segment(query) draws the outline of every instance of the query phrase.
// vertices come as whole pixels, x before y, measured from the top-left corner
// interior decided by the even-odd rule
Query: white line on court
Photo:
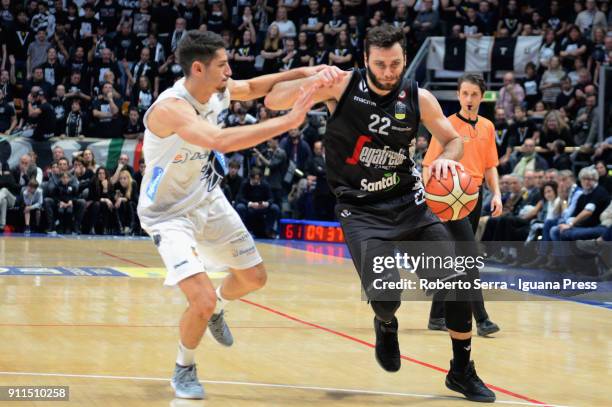
[[[439,396],[434,395],[397,392],[380,391],[361,389],[351,389],[285,384],[265,383],[234,381],[204,380],[199,380],[203,383],[208,384],[241,385],[246,386],[309,390],[327,392],[337,392],[353,394],[362,394],[422,398],[456,400],[465,400],[457,397]],[[169,381],[170,379],[166,378],[127,376],[99,375],[72,374],[58,373],[15,372],[6,372],[0,371],[0,375],[13,376],[42,376],[83,378],[98,379],[125,380],[160,381]],[[530,406],[542,406],[542,404],[505,400],[499,400],[495,402],[501,404]],[[546,404],[546,406],[553,407],[569,407],[569,406]]]

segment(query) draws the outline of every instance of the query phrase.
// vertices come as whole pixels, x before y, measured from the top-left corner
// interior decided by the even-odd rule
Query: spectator
[[[50,102],[54,112],[56,125],[55,134],[57,136],[64,133],[66,127],[66,123],[68,112],[68,105],[67,100],[65,94],[65,89],[64,85],[59,84],[56,88],[54,97],[52,98]]]
[[[13,32],[8,32],[7,44],[9,57],[13,60],[12,64],[15,69],[15,79],[22,83],[28,76],[29,79],[31,67],[28,61],[30,60],[29,55],[30,45],[34,40],[34,36],[31,31],[28,24],[28,17],[24,10],[18,11],[15,23],[13,27]]]
[[[161,65],[165,63],[167,59],[166,56],[166,52],[163,45],[159,43],[155,34],[149,34],[144,45],[150,49],[151,60],[158,64],[160,67],[160,74],[161,72]],[[134,61],[138,58],[135,57],[129,61]],[[170,54],[169,57],[174,55]]]
[[[113,39],[112,42],[113,51],[117,60],[122,61],[135,61],[137,58],[138,39],[135,34],[131,30],[131,25],[127,22],[125,22],[120,25],[120,29]]]
[[[113,96],[113,92],[112,85],[107,82],[102,85],[102,91],[98,97],[93,101],[92,106],[94,125],[97,137],[104,138],[115,137],[119,134],[119,108],[122,104],[121,100],[115,99]]]
[[[44,73],[42,67],[39,66],[33,69],[32,79],[27,80],[24,84],[24,93],[27,99],[27,94],[32,93],[32,90],[36,87],[43,90],[47,96],[51,95],[52,85],[44,80]]]
[[[330,51],[327,45],[324,34],[319,32],[315,36],[315,46],[314,53],[313,57],[314,65],[326,64],[329,63],[329,57]]]
[[[539,138],[539,146],[542,150],[540,154],[551,163],[552,162],[553,148],[553,143],[557,140],[562,140],[566,146],[571,145],[573,141],[567,124],[560,116],[559,112],[555,110],[551,110],[545,117],[543,126]]]
[[[553,155],[552,160],[552,168],[560,171],[563,170],[571,170],[572,166],[572,161],[569,155],[565,151],[566,143],[562,139],[558,139],[552,142],[552,148]]]
[[[269,238],[275,238],[276,234],[274,226],[278,219],[280,214],[280,210],[277,205],[273,203],[272,191],[266,182],[261,180],[261,171],[257,168],[253,168],[250,173],[249,180],[245,180],[242,185],[236,198],[236,210],[247,227],[254,228],[258,222],[265,224],[265,236]]]
[[[90,182],[94,175],[93,171],[87,168],[86,167],[85,162],[82,156],[76,156],[73,161],[73,172],[78,182],[77,192],[79,197],[88,197],[88,190],[90,186]]]
[[[184,4],[180,3],[177,8],[179,14],[186,22],[186,26],[187,30],[198,29],[201,18],[200,10],[197,5],[195,0],[185,0]]]
[[[119,65],[114,61],[112,59],[112,51],[108,48],[104,48],[101,52],[101,59],[94,62],[91,73],[91,87],[102,87],[105,81],[104,76],[107,71],[110,71],[114,74],[115,78],[121,77],[121,73],[119,69]]]
[[[525,108],[519,105],[514,108],[514,119],[512,123],[508,128],[508,136],[511,141],[512,147],[523,144],[526,139],[534,137],[536,132],[536,125],[530,120],[528,120],[526,113]]]
[[[552,0],[550,3],[550,7],[548,15],[546,22],[552,31],[555,37],[560,38],[566,33],[568,25],[567,22],[566,17],[563,13],[558,0]]]
[[[99,16],[101,23],[103,23],[113,31],[115,31],[120,19],[121,7],[117,4],[115,0],[103,0],[96,3],[94,10]]]
[[[604,161],[597,161],[595,164],[595,168],[598,173],[598,184],[604,188],[612,196],[612,177],[609,173],[608,169]]]
[[[310,39],[314,38],[316,33],[322,32],[325,24],[325,19],[323,15],[320,10],[320,5],[318,0],[308,0],[308,14],[304,17],[302,19],[300,23],[300,31],[306,32],[309,38]]]
[[[525,201],[523,197],[524,193],[522,185],[522,177],[515,175],[508,175],[504,176],[509,184],[509,192],[502,196],[503,209],[502,210],[502,216],[495,218],[491,217],[487,217],[484,231],[481,240],[484,241],[493,241],[495,236],[498,236],[499,232],[497,229],[501,222],[505,222],[502,219],[512,216],[517,217],[525,204]]]
[[[522,30],[523,26],[522,22],[523,19],[520,14],[516,0],[509,0],[505,11],[502,15],[497,27],[498,32],[502,30],[502,29],[506,29],[511,37],[517,37]]]
[[[96,163],[95,156],[92,150],[90,149],[85,149],[82,154],[83,159],[85,163],[86,167],[94,172],[96,172],[98,167]]]
[[[138,201],[138,191],[136,184],[128,170],[125,169],[120,171],[118,181],[114,186],[115,194],[114,198],[115,204],[114,203],[117,224],[120,232],[127,236],[133,232],[136,228],[135,219],[136,219],[135,212]]]
[[[586,145],[588,140],[592,140],[592,137],[588,137],[594,124],[597,120],[596,101],[596,95],[590,95],[586,97],[586,102],[585,106],[579,109],[573,125],[574,145],[579,146],[585,145],[585,146],[589,152],[593,145]]]
[[[462,26],[462,30],[460,34],[460,38],[478,38],[482,37],[486,29],[484,24],[474,8],[468,7],[466,11],[466,16],[461,20]]]
[[[27,52],[27,80],[31,77],[33,69],[43,64],[47,59],[47,52],[50,47],[51,49],[51,43],[47,41],[46,29],[42,29],[37,30],[35,39],[29,46]]]
[[[226,22],[228,18],[228,12],[226,4],[224,1],[214,1],[209,4],[211,4],[211,8],[207,15],[206,25],[208,30],[220,34],[226,26]]]
[[[546,170],[548,167],[546,160],[538,154],[535,150],[535,143],[533,139],[529,138],[524,141],[522,146],[521,153],[521,157],[519,161],[514,168],[513,173],[519,176],[524,176],[525,172],[531,170],[531,171],[540,170]]]
[[[32,136],[34,140],[39,140],[37,141],[45,140],[55,135],[56,127],[56,117],[52,105],[47,102],[46,93],[42,90],[38,90],[36,95],[28,94],[28,114],[30,118],[36,120],[36,125]]]
[[[129,172],[131,177],[133,177],[134,171],[133,167],[129,165],[129,156],[126,154],[121,154],[118,160],[117,167],[114,172],[113,176],[110,179],[110,181],[113,186],[117,184],[121,171],[125,170]]]
[[[549,105],[554,105],[557,99],[557,97],[561,92],[561,80],[566,76],[560,64],[559,58],[555,56],[550,59],[549,68],[543,73],[541,81],[540,88],[542,91],[542,100]]]
[[[9,71],[5,69],[0,69],[0,91],[2,91],[4,96],[4,100],[8,102],[13,102],[15,94],[15,88],[11,81]],[[9,62],[12,67],[14,64],[14,60],[12,56],[9,56]]]
[[[535,104],[541,97],[539,85],[540,85],[540,78],[538,78],[535,64],[532,62],[528,62],[525,67],[525,78],[522,79],[521,84],[525,91],[525,100],[527,109],[533,108]]]
[[[141,39],[146,38],[146,37],[150,31],[150,26],[152,22],[152,19],[149,0],[140,0],[138,9],[133,11],[131,20],[132,22],[132,31],[135,35]]]
[[[595,28],[600,27],[607,30],[607,20],[605,14],[598,10],[595,0],[586,0],[585,5],[585,10],[581,11],[576,18],[575,23],[585,38],[590,38],[592,33]]]
[[[137,190],[140,191],[142,181],[144,173],[146,169],[146,164],[144,158],[140,158],[138,164],[138,171],[136,171],[133,178],[137,185]]]
[[[296,37],[297,33],[295,25],[292,21],[288,19],[287,9],[281,5],[277,10],[276,15],[276,19],[273,23],[277,25],[279,30],[279,34],[281,38],[290,37],[292,38]],[[307,31],[301,30],[302,33]]]
[[[82,79],[82,75],[79,71],[75,71],[71,73],[69,85],[68,83],[67,88],[66,99],[78,99],[85,104],[89,103],[92,99],[89,94],[89,89],[85,82]]]
[[[55,190],[55,194],[53,198],[55,201],[55,205],[57,208],[59,224],[59,233],[71,233],[74,229],[74,232],[78,231],[78,228],[74,228],[74,202],[77,198],[77,191],[71,183],[71,178],[69,173],[65,172],[61,174],[61,182]]]
[[[113,185],[110,183],[108,171],[104,167],[100,167],[96,170],[96,174],[91,183],[88,199],[91,203],[92,232],[99,234],[105,234],[109,231],[111,218],[114,214],[114,203],[113,205],[114,194]]]
[[[254,62],[256,57],[256,45],[253,41],[251,31],[245,30],[239,43],[234,49],[233,56],[233,62],[232,66],[234,75],[232,76],[238,79],[247,79],[255,76]]]
[[[355,67],[355,56],[346,31],[342,31],[338,34],[335,46],[331,51],[329,55],[329,64],[334,65],[343,70],[349,70]]]
[[[543,70],[549,67],[550,60],[558,53],[558,49],[559,45],[556,40],[555,33],[553,29],[549,29],[545,32],[542,43],[540,46],[539,53],[540,70],[541,69]]]
[[[233,205],[235,205],[236,199],[243,181],[243,178],[239,175],[240,165],[239,161],[231,160],[228,165],[228,172],[223,180],[223,184],[228,186],[230,194],[227,198]]]
[[[174,53],[180,41],[187,33],[187,21],[183,18],[177,18],[175,22],[174,30],[169,37],[169,42],[167,48],[170,53]],[[141,57],[142,60],[142,54]]]
[[[256,159],[256,165],[261,168],[264,168],[265,181],[270,185],[273,201],[280,209],[282,206],[282,202],[284,191],[283,179],[286,173],[288,164],[286,152],[283,149],[279,148],[279,142],[278,138],[274,138],[267,141],[267,149],[262,153],[257,149],[253,149]]]
[[[439,26],[439,18],[437,10],[433,10],[433,0],[423,0],[422,4],[423,4],[422,8],[417,14],[412,26],[415,37],[419,46],[422,44],[426,37],[434,35],[438,32]]]
[[[85,206],[85,201],[78,197],[79,182],[76,177],[70,175],[70,170],[68,158],[62,157],[57,162],[57,168],[49,177],[44,193],[44,206],[47,222],[47,233],[52,234],[56,233],[56,221],[60,221],[62,216],[68,221],[74,214],[74,225],[76,234],[80,231],[81,222],[83,218]],[[60,195],[64,197],[74,195],[74,197],[70,198],[71,202],[69,211],[65,209],[66,204],[62,205],[64,208],[60,215],[59,209]],[[68,184],[64,183],[63,179],[63,174],[68,174]],[[64,223],[64,226],[68,226],[72,227],[72,223],[68,224]],[[57,220],[55,215],[58,215]]]
[[[13,106],[11,106],[5,98],[4,90],[0,89],[0,136],[10,135],[17,125],[17,118],[15,110]]]
[[[577,59],[583,59],[587,51],[587,46],[586,42],[582,37],[580,30],[575,26],[571,26],[569,29],[568,35],[561,43],[559,54],[564,68],[568,70],[574,67],[574,61]]]
[[[506,119],[512,119],[514,115],[514,111],[515,107],[521,105],[525,98],[525,93],[520,84],[515,83],[514,73],[508,72],[503,75],[503,87],[500,89],[498,99],[496,103],[496,108],[503,108],[504,110]]]
[[[65,75],[65,70],[63,66],[58,59],[56,48],[50,47],[47,51],[46,61],[39,65],[43,70],[43,74],[45,82],[49,83],[53,87],[63,83]]]
[[[499,161],[498,171],[503,175],[509,173],[512,167],[511,156],[513,149],[517,144],[514,134],[513,136],[514,130],[510,131],[510,127],[508,122],[505,117],[504,109],[500,108],[495,108],[495,115],[496,144]]]
[[[34,213],[34,228],[39,229],[41,213],[43,201],[43,196],[42,189],[39,188],[39,184],[35,179],[31,179],[28,184],[27,187],[22,190],[19,206],[24,216],[25,234],[27,235],[31,233],[31,217],[33,211]]]
[[[564,76],[561,80],[561,92],[557,96],[555,104],[556,109],[564,108],[568,112],[575,112],[577,108],[577,102],[575,94],[575,90],[568,76]]]
[[[173,0],[162,0],[159,2],[153,2],[154,6],[152,12],[152,18],[151,20],[153,24],[150,31],[158,34],[159,41],[163,43],[170,37],[170,33],[171,33],[180,19],[181,21],[182,30],[184,31],[186,27],[186,21],[180,17],[178,12],[175,7]]]
[[[0,233],[4,232],[6,224],[6,216],[7,210],[11,208],[15,205],[16,199],[20,192],[20,187],[11,173],[7,162],[3,161],[1,164],[0,183]]]
[[[302,139],[302,135],[300,129],[293,129],[289,131],[288,136],[281,141],[280,146],[285,152],[288,158],[289,164],[288,170],[290,173],[290,178],[292,178],[294,169],[298,169],[301,173],[305,172],[306,164],[310,159],[312,155],[311,149],[306,142]],[[291,183],[291,180],[286,182]]]
[[[264,40],[262,49],[260,55],[264,61],[262,69],[263,74],[278,72],[278,59],[283,53],[281,46],[279,30],[277,24],[270,24],[266,37]]]
[[[328,42],[334,43],[337,36],[341,31],[347,31],[348,27],[347,17],[342,13],[342,2],[338,0],[334,0],[331,4],[331,12],[329,16],[326,20],[323,31],[327,38]],[[397,7],[403,9],[405,14],[398,16],[397,21],[394,23],[401,24],[400,19],[407,15],[405,4],[401,3]],[[407,19],[402,20],[403,24],[408,24],[408,30],[411,30]]]
[[[85,127],[85,116],[81,109],[81,101],[78,99],[73,99],[71,105],[71,109],[66,118],[66,124],[65,131],[64,135],[68,137],[84,137],[83,131]]]
[[[144,117],[145,113],[153,103],[154,99],[156,98],[155,91],[151,89],[151,84],[147,76],[140,76],[138,82],[138,86],[136,90],[132,92],[131,106],[136,108],[141,118]]]
[[[140,118],[139,112],[137,108],[131,107],[129,110],[128,117],[125,123],[123,130],[123,135],[125,139],[142,139],[144,135],[144,126]]]
[[[307,164],[306,169],[307,173],[311,174],[316,176],[317,183],[313,193],[314,219],[331,221],[335,219],[334,210],[336,202],[334,195],[330,191],[326,176],[325,149],[322,141],[316,141],[313,146],[313,155]]]

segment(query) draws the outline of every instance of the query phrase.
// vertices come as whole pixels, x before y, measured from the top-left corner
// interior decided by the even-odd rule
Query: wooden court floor
[[[403,364],[398,374],[385,373],[374,361],[372,315],[368,305],[361,301],[357,277],[349,260],[263,243],[257,244],[269,270],[268,285],[261,291],[228,305],[227,318],[236,340],[232,348],[222,348],[206,336],[197,353],[199,377],[204,382],[208,397],[205,401],[175,400],[168,380],[173,369],[178,333],[177,321],[186,305],[178,289],[164,288],[155,273],[162,265],[153,244],[147,241],[85,240],[0,237],[0,385],[70,385],[70,402],[0,402],[8,406],[368,406],[455,406],[472,405],[444,387],[444,377],[451,355],[447,334],[425,330],[429,303],[404,302],[398,313]],[[500,405],[612,406],[612,315],[609,309],[565,301],[527,302],[489,302],[487,311],[503,330],[493,338],[474,338],[472,354],[480,376],[495,389]],[[38,275],[5,275],[7,266],[50,267],[132,267],[141,278]]]

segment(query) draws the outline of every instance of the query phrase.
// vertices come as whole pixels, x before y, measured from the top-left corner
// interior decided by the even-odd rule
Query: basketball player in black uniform
[[[370,30],[365,41],[365,69],[348,72],[337,70],[332,81],[324,82],[317,78],[278,83],[266,97],[266,107],[278,110],[289,109],[300,88],[310,86],[315,82],[320,86],[314,97],[317,101],[325,102],[332,114],[328,121],[324,140],[328,181],[337,198],[336,214],[341,223],[348,247],[375,315],[374,324],[376,335],[375,357],[381,368],[391,372],[399,370],[401,362],[398,340],[398,321],[395,314],[401,303],[396,293],[376,292],[372,290],[372,259],[376,254],[393,255],[392,241],[439,241],[439,255],[454,255],[450,238],[445,228],[425,204],[422,182],[409,151],[416,137],[419,124],[423,123],[444,148],[443,152],[431,165],[432,175],[438,178],[446,177],[449,172],[455,173],[463,148],[461,139],[443,113],[438,102],[429,91],[418,88],[416,82],[403,78],[406,66],[405,39],[402,31],[386,24]],[[495,396],[476,375],[474,363],[470,361],[472,315],[469,300],[445,301],[446,322],[452,341],[453,355],[446,381],[447,388],[461,393],[473,401],[494,402]],[[463,278],[453,272],[440,278],[446,281]],[[457,292],[450,290],[447,297],[460,298]]]

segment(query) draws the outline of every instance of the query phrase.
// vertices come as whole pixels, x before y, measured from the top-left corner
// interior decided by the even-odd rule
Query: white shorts
[[[214,189],[211,198],[185,215],[144,228],[154,240],[167,270],[164,285],[174,286],[184,279],[198,273],[224,270],[228,268],[241,269],[246,269],[261,263],[262,259],[255,246],[253,239],[245,227],[240,217],[219,189]]]

